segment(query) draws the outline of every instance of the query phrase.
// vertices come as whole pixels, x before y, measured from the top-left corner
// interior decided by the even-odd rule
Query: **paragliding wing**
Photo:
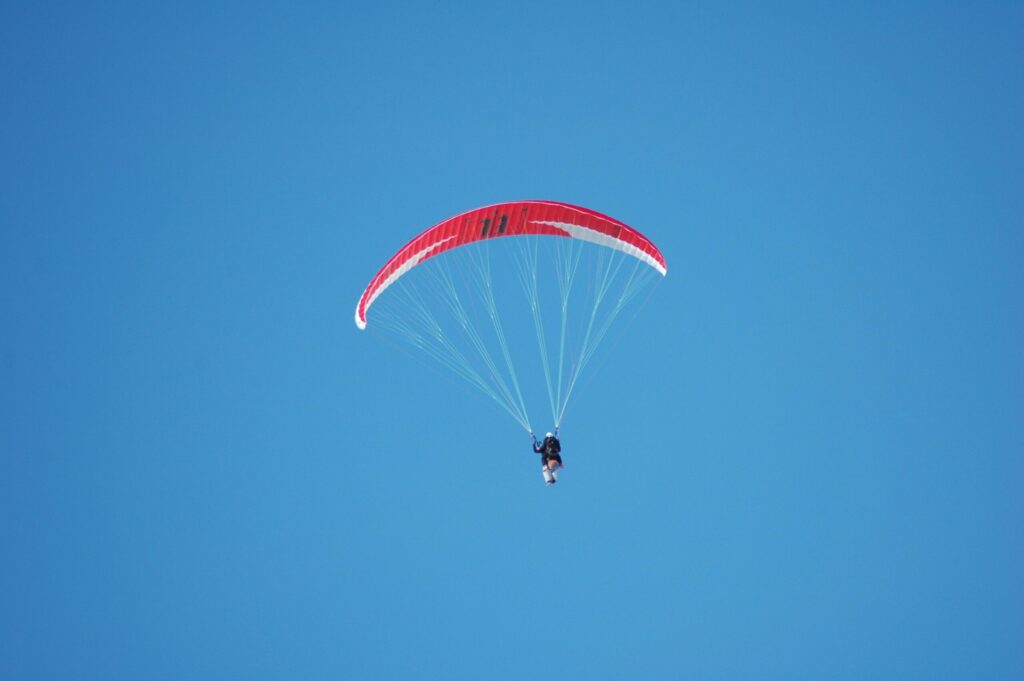
[[[590,242],[626,253],[649,265],[663,275],[667,273],[666,262],[659,250],[641,233],[619,221],[590,209],[559,202],[531,200],[498,204],[472,210],[442,221],[414,238],[389,259],[373,278],[359,299],[355,314],[356,325],[363,330],[367,325],[367,313],[371,305],[388,287],[421,262],[459,246],[488,239],[506,236],[537,235],[559,236]]]

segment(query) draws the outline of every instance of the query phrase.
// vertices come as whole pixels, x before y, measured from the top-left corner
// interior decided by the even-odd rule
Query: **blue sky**
[[[1024,11],[1015,3],[633,3],[304,4],[10,4],[0,10],[0,459],[2,466],[0,677],[22,679],[737,679],[1018,679],[1024,676],[1024,500],[1024,308],[1024,89]],[[519,198],[547,198],[589,206],[640,228],[666,253],[670,274],[573,402],[563,434],[568,471],[554,490],[542,486],[523,431],[482,399],[354,328],[351,310],[375,269],[415,232],[464,209]]]

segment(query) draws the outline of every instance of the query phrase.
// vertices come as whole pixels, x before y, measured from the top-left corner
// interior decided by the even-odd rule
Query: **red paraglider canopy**
[[[447,219],[428,229],[410,241],[388,260],[369,283],[359,300],[355,315],[356,326],[366,329],[368,310],[379,295],[402,276],[421,262],[462,245],[502,236],[547,235],[579,239],[615,249],[633,256],[648,264],[664,276],[667,272],[666,262],[659,250],[641,233],[613,218],[586,208],[553,201],[530,200],[497,204],[475,209]]]

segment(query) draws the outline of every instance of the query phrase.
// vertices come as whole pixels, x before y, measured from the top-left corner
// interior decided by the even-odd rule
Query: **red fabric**
[[[498,204],[475,209],[447,219],[426,230],[405,245],[387,261],[370,282],[359,301],[356,312],[356,323],[363,329],[366,324],[366,313],[379,291],[400,268],[432,245],[439,244],[422,258],[420,262],[465,244],[505,236],[530,235],[545,235],[571,237],[566,231],[538,222],[555,222],[582,228],[605,235],[640,250],[659,264],[662,274],[667,269],[664,257],[653,244],[639,232],[615,219],[592,210],[559,202],[529,200]]]

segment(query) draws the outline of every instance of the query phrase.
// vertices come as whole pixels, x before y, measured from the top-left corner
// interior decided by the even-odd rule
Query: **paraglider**
[[[553,432],[548,432],[542,442],[538,442],[532,433],[530,433],[533,443],[533,451],[541,455],[542,474],[546,484],[550,486],[557,483],[558,470],[563,467],[561,455],[561,446],[558,438]]]
[[[535,451],[543,455],[545,483],[555,485],[561,462],[558,434],[578,381],[622,311],[668,272],[664,256],[644,234],[615,219],[590,209],[559,202],[531,200],[497,204],[471,210],[442,221],[410,240],[387,260],[362,292],[355,309],[355,323],[360,330],[381,329],[476,388],[512,417],[533,439]],[[528,409],[534,377],[542,378],[554,427],[540,446],[533,437]],[[515,335],[532,326],[535,340]]]

